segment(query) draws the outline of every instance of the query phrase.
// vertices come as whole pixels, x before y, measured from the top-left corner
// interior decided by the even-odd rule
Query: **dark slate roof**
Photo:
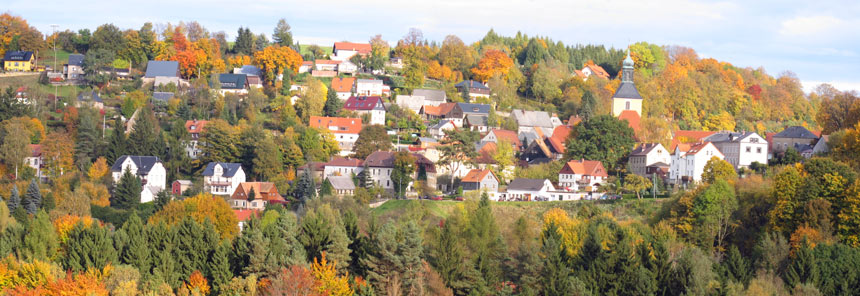
[[[719,132],[704,138],[703,141],[716,142],[714,143],[723,142],[735,142],[740,141],[756,133],[753,132],[747,132],[743,133],[733,132]]]
[[[145,76],[146,78],[163,77],[179,77],[179,65],[177,61],[149,61],[147,65]]]
[[[83,92],[78,94],[77,99],[79,101],[87,101],[91,100],[97,102],[103,102],[99,95],[96,91],[92,91],[90,92]]]
[[[4,56],[4,61],[30,61],[32,57],[33,53],[32,51],[7,51]]]
[[[244,89],[247,79],[247,75],[243,74],[228,74],[219,74],[219,80],[222,89]]]
[[[616,92],[613,96],[613,98],[619,98],[638,99],[642,99],[635,86],[632,82],[622,82]]]
[[[801,153],[807,151],[814,149],[812,148],[814,147],[808,144],[803,144],[795,143],[793,147],[796,151]]]
[[[127,158],[131,158],[133,162],[138,168],[138,175],[147,175],[152,168],[155,164],[161,162],[159,158],[155,156],[135,156],[123,155],[117,159],[111,168],[111,172],[120,172],[122,169],[122,164]]]
[[[175,93],[171,92],[153,92],[152,96],[154,100],[162,101],[166,102],[173,98]]]
[[[221,165],[223,172],[222,176],[227,177],[233,177],[241,168],[241,164],[237,163],[214,162],[210,162],[204,170],[201,176],[213,176],[214,172],[214,168],[216,164]]]
[[[464,114],[489,114],[490,110],[491,110],[491,106],[486,104],[479,104],[461,103],[457,103],[457,106],[461,109]]]
[[[773,138],[794,138],[813,139],[817,139],[817,136],[807,129],[801,126],[792,126],[786,128],[781,132],[774,135]]]
[[[484,115],[470,114],[466,116],[466,120],[470,125],[475,126],[487,126],[487,119],[488,117]]]
[[[429,101],[446,102],[447,98],[446,94],[443,90],[427,89],[414,89],[412,96],[423,96],[425,99],[425,101]]]
[[[632,151],[630,155],[633,156],[642,156],[646,155],[655,148],[658,147],[658,143],[643,143],[637,147]]]
[[[533,191],[537,191],[541,189],[544,185],[545,179],[534,179],[516,178],[508,185],[507,189],[510,190]]]
[[[83,61],[84,59],[84,55],[80,54],[70,54],[68,60],[68,65],[81,66],[82,66]]]
[[[481,83],[477,81],[471,80],[466,80],[454,85],[458,88],[467,87],[471,89],[478,89],[489,90],[489,88]]]

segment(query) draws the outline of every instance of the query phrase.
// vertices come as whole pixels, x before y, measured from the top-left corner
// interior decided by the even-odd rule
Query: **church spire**
[[[622,82],[628,82],[633,83],[634,62],[630,54],[630,49],[628,49],[628,51],[627,56],[623,62],[622,77]]]

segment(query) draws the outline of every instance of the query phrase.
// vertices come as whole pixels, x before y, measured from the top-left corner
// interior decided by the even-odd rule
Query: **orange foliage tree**
[[[54,177],[60,176],[64,172],[71,172],[73,169],[74,161],[73,157],[74,147],[74,143],[71,137],[68,133],[56,132],[51,132],[43,142],[42,147],[44,164],[51,176]]]
[[[104,157],[99,157],[88,170],[87,175],[91,180],[101,180],[109,172],[109,168]]]
[[[254,63],[261,69],[264,81],[270,86],[273,86],[279,74],[282,74],[285,69],[291,69],[294,73],[298,73],[298,70],[303,61],[301,55],[289,47],[285,47],[277,45],[273,45],[265,48],[264,50],[255,52],[254,55]]]
[[[316,279],[309,269],[303,266],[298,265],[294,265],[287,269],[282,269],[280,273],[265,288],[268,295],[294,295],[317,296],[322,296],[323,294],[317,291],[316,286]]]
[[[495,75],[501,74],[507,76],[511,68],[514,64],[513,60],[505,53],[499,50],[490,49],[485,52],[483,58],[479,61],[477,66],[471,70],[477,80],[482,82],[486,82]]]
[[[85,227],[91,227],[94,221],[91,217],[87,216],[82,217],[75,215],[64,215],[54,220],[53,224],[56,233],[61,243],[67,242],[69,233],[79,222],[84,224]]]
[[[189,291],[193,295],[209,295],[210,287],[207,280],[202,274],[199,270],[195,270],[189,277],[188,281],[182,286]]]
[[[238,232],[238,220],[228,204],[221,198],[215,197],[208,193],[202,193],[193,197],[179,201],[171,201],[161,210],[149,218],[149,223],[158,224],[156,223],[164,222],[169,225],[174,225],[181,222],[186,217],[190,217],[199,223],[203,223],[207,220],[211,221],[219,232],[222,238],[234,238]]]
[[[329,262],[326,258],[326,252],[321,252],[321,259],[315,258],[311,268],[311,273],[316,281],[316,290],[323,295],[336,296],[341,296],[352,295],[353,292],[349,284],[348,273],[341,276],[339,276],[336,268],[337,262],[333,261]]]

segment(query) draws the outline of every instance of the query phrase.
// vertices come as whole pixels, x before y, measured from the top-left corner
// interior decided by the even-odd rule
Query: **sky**
[[[211,31],[225,31],[230,39],[235,38],[237,27],[248,27],[256,34],[270,35],[279,18],[285,18],[291,26],[294,38],[303,44],[329,45],[335,41],[367,42],[374,35],[381,34],[386,41],[395,42],[413,28],[420,29],[427,39],[441,42],[447,35],[456,35],[469,44],[480,39],[492,28],[501,35],[512,36],[520,31],[531,36],[544,36],[569,44],[598,44],[619,48],[641,41],[662,45],[678,45],[692,48],[702,56],[729,62],[740,67],[764,67],[769,74],[776,76],[790,70],[802,81],[807,92],[820,83],[829,83],[841,90],[860,90],[860,15],[860,1],[731,0],[719,1],[672,0],[440,0],[424,1],[336,0],[316,1],[266,0],[243,1],[199,0],[184,1],[176,0],[85,0],[71,6],[68,1],[45,0],[2,0],[7,11],[21,16],[44,33],[51,33],[51,24],[58,24],[59,30],[87,28],[93,30],[103,23],[112,23],[121,28],[139,28],[145,22],[161,23],[185,21],[197,21]]]

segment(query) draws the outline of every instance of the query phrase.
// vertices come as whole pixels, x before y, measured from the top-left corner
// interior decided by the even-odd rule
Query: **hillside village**
[[[10,213],[0,212],[22,223],[0,238],[24,244],[25,231],[38,218],[83,235],[93,221],[118,229],[183,225],[185,230],[152,229],[206,233],[210,262],[219,251],[232,257],[219,278],[217,267],[184,266],[181,271],[163,271],[149,262],[144,272],[171,276],[148,278],[172,291],[188,290],[195,273],[225,294],[233,274],[258,286],[257,277],[287,277],[285,267],[311,262],[337,270],[350,293],[320,295],[401,295],[398,289],[417,286],[392,280],[392,274],[438,269],[440,253],[467,247],[469,256],[490,256],[464,242],[452,247],[426,241],[429,256],[381,277],[367,271],[385,265],[366,255],[385,247],[375,232],[382,228],[403,247],[418,236],[451,241],[447,220],[464,226],[472,210],[492,216],[491,206],[578,207],[578,214],[548,210],[505,224],[504,235],[540,224],[539,236],[576,231],[585,237],[585,223],[605,223],[596,207],[630,202],[650,210],[659,225],[715,254],[710,260],[721,266],[745,237],[728,229],[764,222],[790,238],[792,252],[809,241],[855,243],[857,235],[846,213],[853,204],[841,195],[854,192],[860,105],[855,92],[841,92],[825,85],[806,95],[792,75],[770,76],[762,69],[742,68],[711,59],[700,59],[693,49],[637,43],[622,49],[563,44],[544,37],[501,37],[491,30],[484,39],[468,44],[451,34],[442,44],[427,40],[414,28],[395,44],[375,35],[370,41],[345,41],[321,45],[296,43],[285,20],[281,20],[270,40],[240,27],[235,41],[227,42],[225,32],[209,32],[197,22],[122,30],[109,23],[95,30],[63,31],[41,39],[5,44],[0,79],[0,135],[2,155],[0,194]],[[477,267],[467,276],[451,270],[438,284],[457,296],[511,288],[511,295],[571,295],[521,292],[529,285],[541,292],[549,285],[531,283],[524,274],[508,282]],[[775,201],[760,213],[734,216],[735,222],[723,223],[738,206],[712,221],[699,217],[703,196],[735,197],[737,193],[773,195],[774,199],[757,198],[757,203]],[[386,210],[401,202],[414,202],[427,208],[455,203],[454,210],[438,217],[401,210],[414,222],[380,227],[369,212]],[[776,189],[758,190],[757,184],[800,191],[801,175],[815,181],[804,194],[826,196],[827,204],[793,200]],[[274,248],[300,248],[301,252],[255,259],[252,233]],[[547,254],[574,256],[600,240],[567,247],[550,246]],[[105,268],[105,264],[62,259],[66,269]],[[708,223],[704,235],[694,236],[688,223]],[[820,211],[837,218],[809,218],[800,214]],[[302,238],[283,238],[279,231],[303,234]],[[358,272],[373,282],[369,284],[347,272]],[[132,240],[125,231],[111,239]],[[72,251],[68,236],[60,249]],[[6,14],[2,16],[27,25],[25,20]],[[757,214],[775,222],[752,221]],[[515,249],[542,248],[522,243]],[[26,188],[26,199],[20,199],[18,189]],[[0,246],[0,256],[14,251]],[[746,203],[742,210],[760,209]],[[741,252],[753,252],[748,242]],[[326,233],[322,239],[307,233]]]

